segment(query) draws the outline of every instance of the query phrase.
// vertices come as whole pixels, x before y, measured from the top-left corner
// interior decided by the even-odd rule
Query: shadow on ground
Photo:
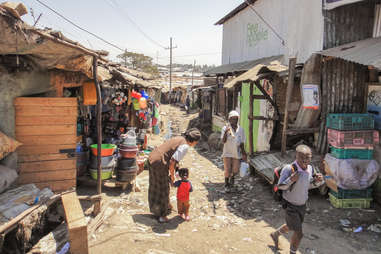
[[[169,230],[175,230],[180,224],[184,222],[184,221],[180,216],[176,216],[170,219],[168,222],[164,223],[159,223],[156,217],[150,214],[136,214],[132,216],[134,222],[139,224],[143,224],[152,228],[152,231],[159,234],[163,234],[167,232]]]

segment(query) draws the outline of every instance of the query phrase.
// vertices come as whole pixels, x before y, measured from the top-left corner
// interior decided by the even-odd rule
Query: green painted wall
[[[240,120],[240,124],[244,129],[246,137],[245,149],[248,153],[250,145],[249,138],[249,120],[248,118],[250,106],[250,86],[247,82],[242,84],[241,96],[240,101],[241,99]],[[253,152],[257,152],[257,143],[259,131],[259,121],[254,119],[253,124]],[[259,116],[260,114],[260,101],[258,100],[254,100],[253,108],[254,116]],[[255,86],[254,85],[254,89],[253,94],[256,95],[262,95],[262,94],[259,89]]]

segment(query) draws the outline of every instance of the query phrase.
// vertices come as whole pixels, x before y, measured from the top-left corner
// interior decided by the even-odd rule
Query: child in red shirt
[[[192,186],[190,181],[188,181],[189,171],[187,168],[182,168],[178,170],[181,180],[176,181],[174,184],[175,187],[178,187],[177,194],[177,201],[178,213],[184,220],[188,221],[190,220],[189,213],[189,206],[190,208],[189,199],[189,193],[193,191]]]

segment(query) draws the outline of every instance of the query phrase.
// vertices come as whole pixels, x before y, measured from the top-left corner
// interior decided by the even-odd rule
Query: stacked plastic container
[[[374,146],[379,143],[379,135],[377,130],[374,130],[374,119],[372,115],[368,114],[329,114],[327,118],[328,137],[328,142],[330,146],[330,155],[341,160],[351,159],[366,160],[372,160],[373,156]],[[369,208],[372,200],[372,189],[370,188],[359,190],[345,189],[337,188],[337,192],[330,190],[329,197],[332,205],[337,208]]]
[[[136,135],[134,130],[129,130],[126,137],[119,147],[119,153],[120,157],[117,164],[116,180],[120,182],[130,182],[134,180],[137,174],[137,170],[138,168],[136,158],[137,157],[138,147],[136,143],[137,139]]]

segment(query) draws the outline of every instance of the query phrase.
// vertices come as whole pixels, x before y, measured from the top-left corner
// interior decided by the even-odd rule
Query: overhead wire
[[[49,6],[47,5],[43,2],[39,0],[35,0],[39,3],[54,13],[59,16],[63,19],[77,28],[91,35],[109,45],[120,50],[120,51],[125,52],[125,50],[110,42],[95,34],[81,27],[61,14],[60,13]]]
[[[147,39],[152,43],[161,48],[166,49],[166,47],[156,41],[146,33],[141,28],[130,16],[117,2],[118,1],[112,0],[105,0],[105,2],[109,4],[122,18],[127,18],[129,22],[131,22],[143,36]]]

